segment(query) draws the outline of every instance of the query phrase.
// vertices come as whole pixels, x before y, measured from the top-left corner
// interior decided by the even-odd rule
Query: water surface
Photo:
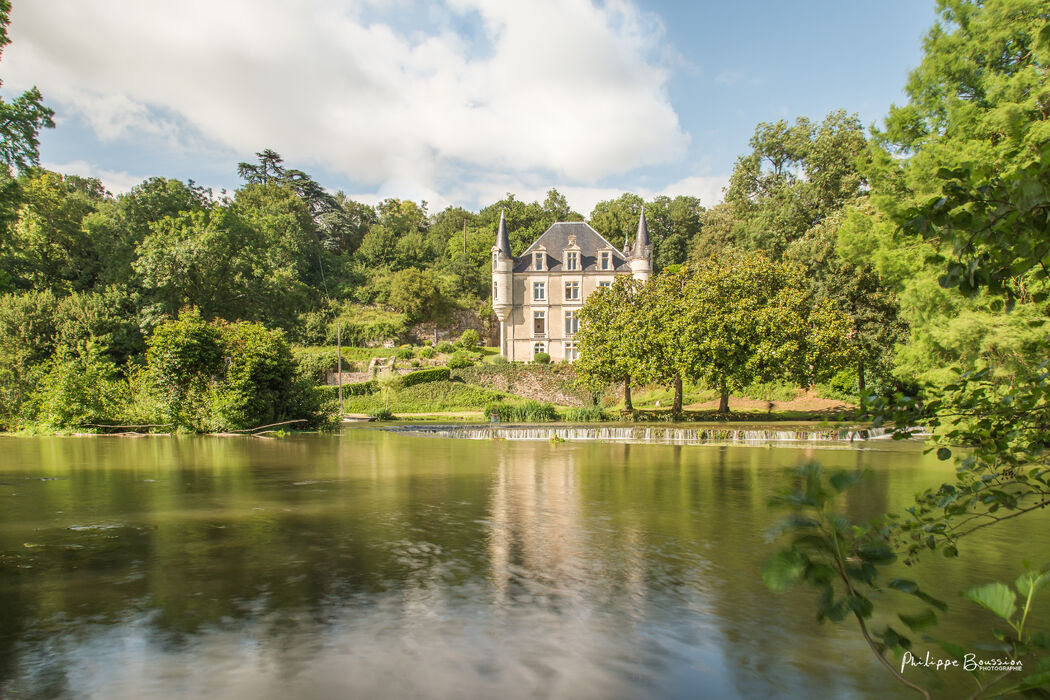
[[[952,478],[952,466],[922,453],[921,445],[885,441],[861,445],[762,447],[456,440],[353,428],[338,436],[300,436],[279,440],[240,438],[2,438],[0,446],[0,697],[157,698],[497,697],[501,698],[904,697],[849,625],[817,625],[810,591],[771,595],[758,580],[762,562],[775,549],[762,534],[781,514],[766,507],[769,496],[790,484],[794,466],[817,458],[829,468],[871,468],[874,476],[843,504],[855,519],[906,506],[914,492]],[[907,573],[952,603],[952,612],[933,633],[967,647],[990,620],[957,595],[973,584],[1015,577],[1025,556],[1040,564],[1050,551],[1049,519],[1041,514],[992,529],[963,549],[964,565],[931,555]],[[956,696],[968,681],[960,674],[940,673],[944,697]],[[886,611],[917,609],[907,598],[892,598]]]

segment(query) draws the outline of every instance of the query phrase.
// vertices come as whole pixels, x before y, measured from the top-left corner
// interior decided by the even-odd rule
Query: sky
[[[920,61],[922,38],[936,20],[934,0],[809,0],[791,3],[778,0],[606,0],[180,0],[14,0],[9,45],[0,63],[5,98],[36,84],[56,114],[56,128],[41,133],[41,164],[59,172],[98,177],[116,194],[154,175],[194,180],[217,191],[239,187],[236,164],[269,147],[327,188],[371,204],[389,196],[427,202],[432,213],[454,204],[474,211],[511,193],[530,202],[555,187],[585,216],[600,201],[628,191],[645,196],[690,194],[713,206],[758,123],[805,116],[818,121],[837,108],[857,114],[866,126],[881,122],[891,103],[903,103],[907,75]]]

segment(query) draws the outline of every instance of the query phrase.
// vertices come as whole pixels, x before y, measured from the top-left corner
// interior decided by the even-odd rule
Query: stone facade
[[[617,275],[631,275],[643,281],[651,274],[651,247],[643,211],[639,220],[638,230],[633,247],[620,250],[584,222],[561,222],[553,224],[520,256],[512,258],[504,218],[501,213],[496,242],[492,249],[492,305],[500,327],[500,351],[509,361],[531,361],[539,351],[549,354],[552,361],[575,360],[577,353],[574,337],[578,326],[578,313],[586,298],[601,286],[611,285]]]

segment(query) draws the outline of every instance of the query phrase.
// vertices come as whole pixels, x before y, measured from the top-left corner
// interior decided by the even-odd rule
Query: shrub
[[[390,410],[383,408],[372,411],[368,414],[376,421],[389,421],[396,420],[395,415]]]
[[[533,362],[537,364],[549,364],[551,361],[550,354],[543,352],[539,352],[534,355]]]
[[[432,341],[430,339],[426,339],[423,344],[425,347],[429,347],[432,345]]]
[[[473,329],[466,329],[461,335],[457,345],[461,348],[467,350],[471,350],[477,347],[480,341],[480,337],[477,331]]]
[[[454,352],[455,346],[451,342],[447,341],[441,341],[437,346],[437,351],[441,353],[448,354]]]
[[[24,405],[24,418],[28,423],[51,430],[81,428],[100,423],[105,424],[120,423],[127,396],[127,384],[119,378],[116,365],[92,342],[73,350],[62,347],[43,367],[43,375]]]
[[[496,355],[491,359],[490,364],[497,365],[504,365],[509,364],[509,360],[505,356],[501,355]]]
[[[570,422],[592,422],[605,421],[609,419],[608,414],[599,406],[578,407],[568,408],[565,413],[564,420]]]
[[[317,390],[312,381],[298,376],[292,354],[282,331],[267,329],[259,323],[205,323],[196,310],[182,312],[177,320],[164,322],[157,327],[148,342],[147,372],[157,399],[157,416],[153,422],[168,422],[194,430],[239,429],[294,419],[306,419],[310,422],[296,427],[320,426],[326,420],[323,393]]]
[[[409,347],[402,347],[397,349],[393,356],[397,359],[412,359],[414,356],[413,350]]]
[[[293,346],[291,350],[299,376],[320,384],[325,382],[328,374],[335,373],[338,368],[338,358],[334,348],[322,346]],[[342,363],[342,372],[352,372],[356,371],[356,365],[348,357],[344,348]]]
[[[408,317],[404,314],[378,308],[346,303],[338,311],[338,320],[341,324],[342,342],[347,345],[364,346],[370,344],[379,344],[392,339],[398,339],[406,333],[409,323]],[[327,339],[329,343],[335,343],[336,325],[332,321],[329,325]]]
[[[369,413],[375,410],[388,407],[397,414],[443,411],[480,410],[488,403],[501,400],[507,395],[501,392],[476,386],[472,386],[456,381],[434,381],[391,391],[387,397],[381,394],[349,397],[344,402],[345,411],[357,413]]]
[[[343,390],[344,396],[366,396],[374,394],[378,391],[378,382],[375,380],[368,381],[344,385]]]
[[[450,372],[449,368],[442,367],[422,370],[410,373],[401,377],[399,383],[402,388],[405,388],[424,383],[438,381],[448,381],[450,378]]]
[[[503,422],[549,422],[558,420],[558,413],[552,404],[539,402],[532,400],[527,400],[519,404],[497,403],[491,403],[485,406],[484,415],[488,418],[497,418]]]
[[[419,367],[421,366],[421,362],[417,359],[413,359],[411,362],[411,366],[414,367]]]
[[[430,359],[436,356],[437,352],[434,348],[428,345],[419,351],[419,356],[424,359]]]
[[[453,354],[447,364],[449,369],[460,369],[472,366],[474,362],[473,358],[468,353],[460,351]]]

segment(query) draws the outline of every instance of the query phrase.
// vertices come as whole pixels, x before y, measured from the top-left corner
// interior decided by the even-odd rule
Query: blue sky
[[[933,0],[884,0],[878,4],[821,0],[793,3],[753,0],[717,2],[546,0],[447,0],[438,3],[409,0],[186,0],[175,4],[131,0],[15,0],[9,46],[0,67],[8,95],[36,83],[58,115],[58,127],[41,135],[41,161],[53,169],[100,177],[116,193],[153,174],[193,180],[216,189],[237,187],[236,163],[269,146],[326,186],[367,202],[391,196],[428,200],[432,212],[452,203],[474,210],[511,192],[530,200],[557,186],[584,215],[598,201],[630,190],[642,194],[692,194],[713,205],[758,122],[807,116],[817,121],[834,108],[857,113],[866,125],[881,120],[892,102],[902,103],[908,71],[920,61],[922,37],[936,19]]]

